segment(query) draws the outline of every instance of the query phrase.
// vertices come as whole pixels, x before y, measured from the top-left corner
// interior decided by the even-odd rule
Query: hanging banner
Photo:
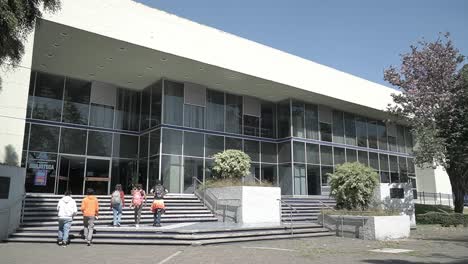
[[[44,170],[40,169],[35,172],[34,183],[35,186],[46,186],[47,184],[47,170]]]

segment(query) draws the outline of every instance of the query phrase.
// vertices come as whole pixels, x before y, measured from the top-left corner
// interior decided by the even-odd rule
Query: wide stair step
[[[322,196],[296,197],[282,197],[283,202],[281,207],[282,213],[282,221],[285,223],[293,222],[298,223],[303,222],[305,223],[316,222],[322,210],[324,210],[332,208],[336,205],[336,201],[328,196]]]

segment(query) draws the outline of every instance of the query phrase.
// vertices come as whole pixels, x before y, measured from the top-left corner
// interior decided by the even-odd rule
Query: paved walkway
[[[82,245],[74,245],[64,248],[49,244],[0,244],[0,264],[27,263],[48,263],[52,264],[75,263],[83,264],[92,263],[161,263],[188,263],[192,264],[199,263],[265,263],[269,264],[284,263],[292,264],[297,263],[359,263],[382,264],[398,263],[405,264],[428,263],[440,263],[463,264],[468,263],[468,228],[443,228],[435,226],[419,226],[418,230],[414,231],[410,239],[397,242],[385,242],[365,241],[347,238],[332,237],[303,239],[250,242],[209,246],[192,247],[178,246],[140,246],[96,245],[89,247]],[[376,253],[369,250],[382,248],[405,249],[412,250],[411,252],[394,254],[388,253]]]

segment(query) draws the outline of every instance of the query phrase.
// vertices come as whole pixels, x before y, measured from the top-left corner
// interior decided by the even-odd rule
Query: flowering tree
[[[231,178],[235,179],[244,177],[248,175],[250,171],[250,164],[251,160],[249,156],[245,153],[241,151],[237,150],[225,150],[225,151],[218,153],[214,155],[214,165],[212,169],[215,173],[223,178]]]
[[[415,157],[417,166],[443,166],[448,174],[451,182],[454,198],[455,212],[463,213],[463,199],[468,187],[468,64],[460,69],[460,65],[465,59],[454,46],[447,33],[433,42],[419,41],[416,46],[411,46],[411,52],[402,55],[402,63],[399,69],[392,66],[385,70],[384,75],[385,80],[401,89],[401,93],[392,95],[394,103],[387,108],[389,112],[407,120],[416,141]]]

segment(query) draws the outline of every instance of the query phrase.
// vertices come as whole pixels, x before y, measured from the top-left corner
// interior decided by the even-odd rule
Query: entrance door
[[[60,156],[60,161],[59,166],[60,166],[58,179],[57,194],[64,194],[67,190],[74,194],[82,194],[84,174],[85,162],[85,157],[64,156]]]
[[[111,171],[110,164],[110,159],[92,158],[87,158],[86,162],[86,175],[84,183],[83,193],[85,193],[87,188],[93,188],[95,193],[95,194],[102,195],[109,194],[110,174],[111,176],[110,169]]]

